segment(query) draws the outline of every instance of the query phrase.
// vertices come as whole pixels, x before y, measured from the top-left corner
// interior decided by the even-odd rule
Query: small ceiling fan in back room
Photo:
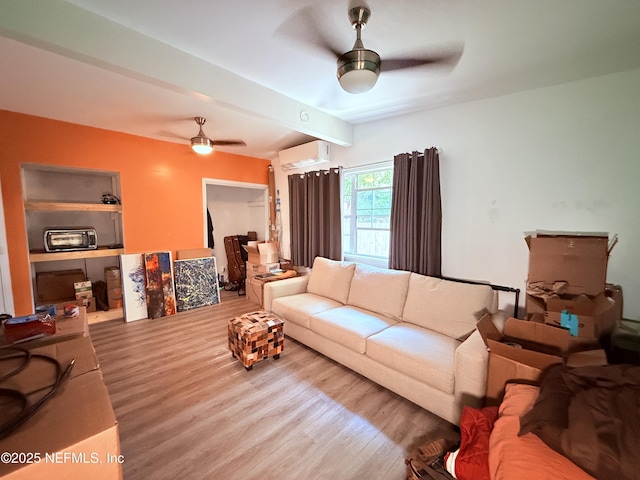
[[[245,142],[241,140],[212,140],[204,134],[203,127],[206,121],[206,118],[198,116],[193,119],[199,126],[199,131],[197,135],[191,138],[191,147],[197,154],[208,154],[212,152],[214,146],[246,146]]]
[[[459,43],[440,48],[440,51],[430,53],[415,57],[383,58],[376,52],[365,48],[361,36],[361,32],[366,26],[371,16],[371,10],[365,6],[356,6],[348,10],[348,16],[352,26],[356,31],[356,40],[351,50],[343,53],[334,47],[332,41],[323,37],[323,32],[318,28],[307,29],[301,34],[315,36],[300,39],[332,53],[337,59],[337,77],[341,86],[346,92],[354,94],[368,92],[376,83],[380,73],[422,66],[444,66],[452,68],[457,64],[463,52],[463,44]],[[312,25],[316,22],[315,13],[309,9],[302,9],[297,19],[307,25]]]

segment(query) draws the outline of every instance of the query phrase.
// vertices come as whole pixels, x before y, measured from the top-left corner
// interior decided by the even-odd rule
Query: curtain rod
[[[359,168],[365,168],[367,167],[379,165],[393,162],[393,159],[389,160],[382,161],[366,164],[349,167],[343,167],[343,170],[349,170]],[[438,155],[441,155],[443,151],[441,148],[436,148]]]

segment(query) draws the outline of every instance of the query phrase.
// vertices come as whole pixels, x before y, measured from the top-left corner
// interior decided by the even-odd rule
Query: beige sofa
[[[310,274],[265,284],[264,293],[264,308],[283,318],[285,335],[291,337],[453,423],[458,424],[463,405],[481,406],[485,392],[488,355],[483,340],[474,326],[485,313],[493,314],[495,324],[500,327],[507,315],[498,311],[497,293],[490,286],[455,282],[403,271],[380,269],[358,264],[333,261],[317,256]]]

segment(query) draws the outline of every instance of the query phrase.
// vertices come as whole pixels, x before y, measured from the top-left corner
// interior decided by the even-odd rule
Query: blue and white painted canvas
[[[174,264],[177,311],[184,311],[204,306],[213,305],[220,302],[217,269],[215,256],[194,259],[176,260]]]
[[[142,254],[121,254],[120,260],[123,288],[123,304],[125,321],[128,322],[147,318],[148,316],[145,286],[145,275]]]

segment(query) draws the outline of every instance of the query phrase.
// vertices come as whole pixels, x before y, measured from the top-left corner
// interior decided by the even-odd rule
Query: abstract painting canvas
[[[148,314],[148,318],[158,318],[176,313],[174,285],[171,264],[171,252],[144,253],[144,262],[146,278],[146,291]]]
[[[215,257],[205,257],[193,259],[176,260],[174,264],[177,311],[184,311],[204,306],[213,305],[219,303],[218,277]]]
[[[130,322],[148,317],[145,287],[145,274],[142,254],[124,254],[120,256],[120,262],[122,274],[123,290],[123,304],[125,321]]]

